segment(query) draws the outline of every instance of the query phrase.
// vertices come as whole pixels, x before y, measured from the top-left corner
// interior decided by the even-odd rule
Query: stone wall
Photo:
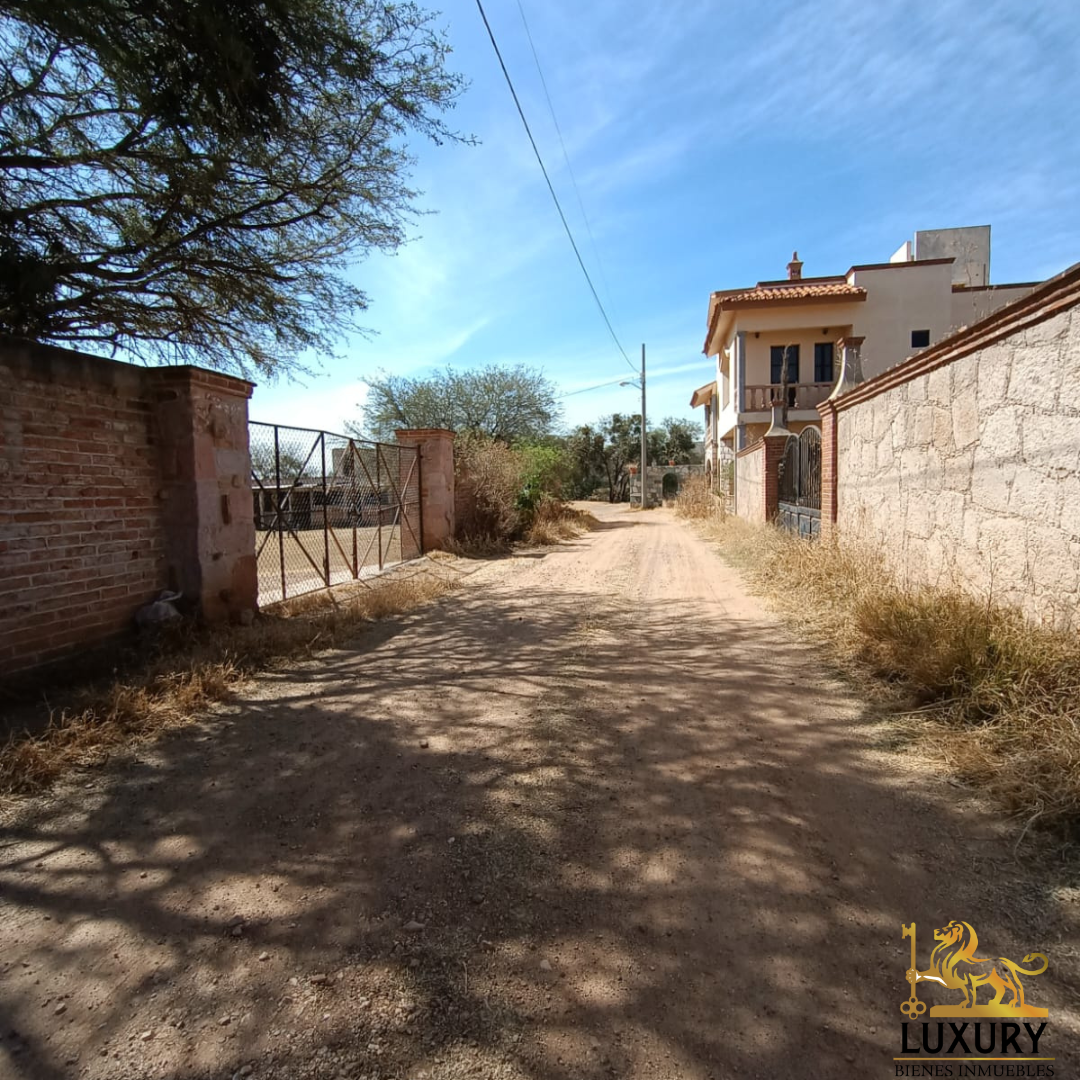
[[[186,601],[209,619],[225,618],[255,605],[255,565],[247,435],[248,382],[190,367],[146,369],[56,348],[0,338],[0,478],[5,496],[0,505],[0,676],[59,659],[129,628],[136,610],[166,588],[184,592]]]
[[[1080,315],[1080,268],[1075,268],[989,319],[836,399],[834,418],[822,407],[823,427],[835,423],[835,501],[823,497],[823,518],[833,516],[838,539],[866,543],[906,582],[959,587],[1020,608],[1030,617],[1060,626],[1076,626],[1080,591]]]
[[[764,472],[765,444],[760,441],[752,446],[739,452],[735,459],[735,513],[746,520],[765,521],[764,486]]]
[[[674,475],[677,479],[680,487],[691,476],[706,476],[706,468],[705,464],[670,465],[648,465],[646,490],[648,502],[646,506],[661,506],[663,501],[663,484],[665,476]],[[631,476],[630,495],[631,504],[640,502],[640,478],[636,473]]]

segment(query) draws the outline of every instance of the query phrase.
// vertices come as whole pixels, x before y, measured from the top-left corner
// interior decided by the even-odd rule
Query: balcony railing
[[[830,383],[806,383],[788,384],[787,389],[788,405],[789,409],[813,409],[828,397],[835,384]],[[743,398],[740,408],[740,412],[765,412],[770,409],[774,398],[779,402],[784,388],[779,384],[745,385]]]

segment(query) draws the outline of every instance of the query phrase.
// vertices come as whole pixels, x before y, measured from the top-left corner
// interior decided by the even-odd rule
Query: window
[[[822,343],[815,343],[814,350],[814,381],[818,383],[832,383],[834,379],[834,345],[831,341]]]
[[[799,345],[771,346],[770,355],[771,367],[770,380],[773,385],[781,385],[783,378],[783,358],[787,355],[788,407],[794,407],[797,393],[795,387],[799,379]]]
[[[783,380],[782,374],[783,370],[782,366],[785,353],[787,354],[788,370],[787,380],[789,384],[798,384],[799,372],[799,345],[781,346],[772,346],[770,351],[771,371],[770,380],[772,384],[780,384]]]
[[[929,346],[930,342],[930,330],[913,330],[911,333],[911,348],[923,348]]]

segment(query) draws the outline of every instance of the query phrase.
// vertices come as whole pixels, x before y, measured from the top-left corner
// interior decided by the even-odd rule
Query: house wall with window
[[[926,348],[932,348],[951,333],[1030,293],[1036,284],[981,285],[989,271],[988,243],[972,248],[985,272],[974,277],[965,270],[959,277],[966,283],[958,286],[956,258],[968,255],[970,234],[978,240],[989,232],[983,227],[972,230],[947,230],[924,235],[938,244],[954,245],[945,256],[912,260],[910,243],[902,250],[907,257],[893,262],[852,266],[844,275],[802,278],[802,264],[794,256],[784,280],[758,282],[753,288],[721,290],[710,295],[704,353],[714,358],[718,393],[717,436],[738,449],[754,440],[757,422],[765,420],[772,388],[781,382],[782,348],[789,345],[799,352],[789,368],[789,382],[804,387],[788,404],[802,415],[789,417],[789,421],[804,420],[819,401],[815,384],[832,383],[839,374],[838,340],[854,335],[865,339],[861,352],[863,377],[872,378]]]
[[[798,379],[788,380],[807,384],[819,381],[815,367],[815,349],[853,334],[867,339],[862,351],[863,375],[870,379],[922,349],[934,345],[958,327],[978,320],[1007,303],[1032,291],[1033,284],[953,291],[951,264],[947,261],[926,264],[911,263],[852,270],[851,283],[867,289],[867,301],[857,304],[811,305],[748,313],[733,324],[732,339],[741,329],[746,335],[746,368],[744,385],[762,385],[780,381],[774,378],[774,348],[790,345],[798,346]],[[717,366],[723,401],[722,381],[729,375],[730,361],[720,355]],[[730,420],[734,422],[734,394],[727,401]],[[834,355],[833,378],[839,373],[839,352]]]
[[[866,338],[862,351],[863,372],[866,377],[872,377],[902,361],[916,351],[938,342],[952,330],[952,263],[946,260],[927,263],[904,263],[852,270],[850,277],[853,283],[867,290],[867,299],[855,323],[853,333]],[[920,344],[913,334],[924,333]]]

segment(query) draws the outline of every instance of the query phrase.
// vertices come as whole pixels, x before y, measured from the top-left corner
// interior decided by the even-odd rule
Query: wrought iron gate
[[[821,434],[816,427],[808,427],[797,436],[789,435],[779,470],[779,501],[778,524],[807,538],[817,536],[820,531],[821,485]]]
[[[391,564],[419,556],[424,548],[420,509],[420,457],[419,448],[371,442],[322,431],[254,422],[249,427],[260,604],[269,604],[297,595],[366,576]]]

